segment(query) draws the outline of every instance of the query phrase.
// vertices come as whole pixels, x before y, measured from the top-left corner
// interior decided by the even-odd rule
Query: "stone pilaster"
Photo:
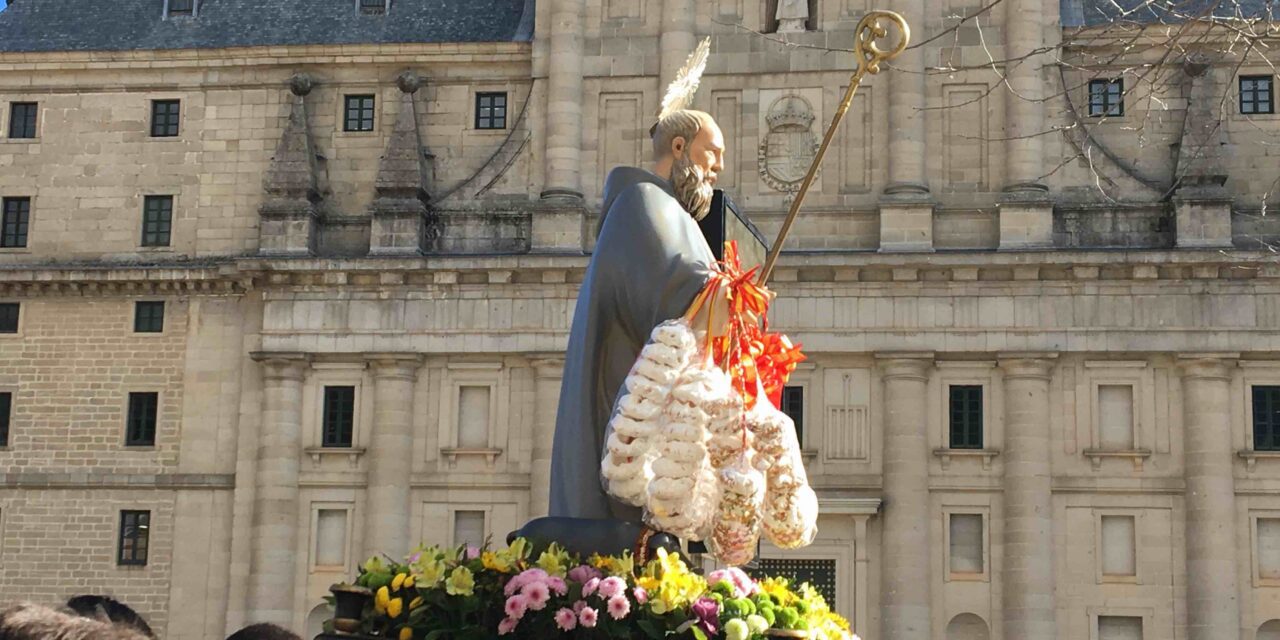
[[[1049,384],[1054,363],[1054,354],[1012,354],[1001,356],[999,361],[1003,374],[1005,410],[1004,473],[1004,493],[1002,614],[1005,637],[1051,640],[1055,637],[1053,560]]]
[[[1030,57],[1010,65],[1006,77],[1010,90],[1006,92],[1006,113],[1005,120],[1007,135],[1005,143],[1006,177],[1005,192],[1021,192],[1044,193],[1049,190],[1042,182],[1045,173],[1043,168],[1045,129],[1045,63],[1051,61],[1046,53],[1031,54],[1044,48],[1044,3],[1039,0],[1012,0],[1005,5],[1006,32],[1007,36],[1006,55],[1012,58]]]
[[[664,94],[667,87],[696,45],[694,32],[697,9],[693,0],[663,0],[663,9],[660,40],[660,71],[659,96]]]
[[[315,250],[318,232],[321,195],[319,191],[316,154],[309,130],[306,97],[314,86],[314,80],[305,74],[297,74],[290,79],[290,90],[294,97],[289,120],[278,144],[266,174],[264,185],[265,196],[259,210],[260,220],[259,253],[266,255],[312,255]]]
[[[1214,640],[1241,637],[1237,581],[1236,519],[1230,422],[1230,382],[1232,356],[1206,354],[1181,359],[1186,479],[1186,543],[1188,640]]]
[[[557,410],[564,365],[564,358],[545,358],[532,361],[536,376],[535,389],[535,410],[532,451],[530,517],[534,518],[547,515],[549,510],[550,468]]]
[[[546,158],[547,169],[545,189],[540,196],[544,199],[561,199],[580,200],[582,196],[580,154],[582,145],[583,59],[583,19],[585,0],[551,0],[551,33],[547,121]]]
[[[889,96],[889,127],[893,134],[893,144],[889,145],[889,183],[885,190],[885,195],[908,194],[927,194],[929,190],[926,183],[926,130],[924,112],[920,110],[926,103],[926,86],[924,48],[904,50],[893,62],[894,69],[902,69],[906,73],[897,74],[887,83]],[[894,9],[903,15],[909,25],[925,25],[925,2],[921,0],[901,0],[893,5]],[[896,37],[896,33],[890,33],[889,38]]]
[[[254,354],[263,366],[263,402],[262,421],[257,455],[256,486],[252,533],[248,620],[252,622],[273,622],[287,627],[293,625],[295,604],[295,572],[297,553],[299,510],[299,469],[302,446],[301,437],[302,387],[308,360],[304,354]]]
[[[381,553],[397,557],[407,553],[412,545],[410,519],[411,508],[409,478],[413,461],[412,452],[413,439],[412,426],[414,387],[422,356],[414,354],[377,354],[370,357],[374,381],[373,423],[368,448],[368,482],[366,493],[368,516],[365,521],[365,557]]]
[[[887,640],[928,640],[930,636],[930,545],[929,536],[930,522],[926,418],[924,401],[933,354],[886,354],[877,356],[884,387],[883,489],[885,498],[881,548],[883,633]]]
[[[374,255],[418,255],[426,246],[428,227],[428,191],[431,173],[429,157],[425,152],[417,117],[415,96],[424,81],[415,73],[407,71],[398,76],[397,85],[401,92],[399,112],[385,151],[379,163],[379,170],[375,183],[375,197],[371,209],[370,253]]]

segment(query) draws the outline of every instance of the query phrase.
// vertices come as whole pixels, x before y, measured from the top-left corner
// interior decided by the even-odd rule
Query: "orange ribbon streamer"
[[[743,272],[736,241],[725,242],[724,259],[718,265],[709,287],[725,284],[729,305],[729,329],[726,335],[715,339],[712,344],[713,357],[730,375],[735,385],[740,391],[748,408],[755,406],[759,389],[763,388],[766,396],[776,407],[780,407],[782,390],[797,364],[806,359],[799,344],[793,344],[784,334],[767,332],[767,313],[770,302],[768,290],[756,284],[754,277],[759,267]]]

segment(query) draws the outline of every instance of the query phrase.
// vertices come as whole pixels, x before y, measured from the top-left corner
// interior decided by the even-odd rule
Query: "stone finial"
[[[397,76],[396,83],[398,88],[403,92],[409,94],[416,93],[421,87],[425,80],[417,73],[411,70],[406,70]]]
[[[290,91],[296,96],[302,97],[308,95],[314,87],[316,83],[313,77],[308,74],[299,72],[290,77],[289,82]]]

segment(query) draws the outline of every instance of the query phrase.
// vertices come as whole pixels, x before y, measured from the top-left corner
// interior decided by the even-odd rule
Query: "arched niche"
[[[1280,640],[1280,619],[1273,619],[1264,623],[1259,627],[1255,636],[1255,640]]]
[[[946,640],[989,640],[989,633],[987,623],[978,615],[971,613],[963,613],[954,617],[946,627]]]
[[[329,604],[320,604],[310,611],[306,619],[306,634],[304,637],[308,640],[315,637],[323,632],[323,624],[332,617],[332,612]]]

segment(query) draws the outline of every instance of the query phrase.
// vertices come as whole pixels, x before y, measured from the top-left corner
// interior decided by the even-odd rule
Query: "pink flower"
[[[528,605],[531,610],[539,610],[543,609],[550,598],[550,592],[548,586],[542,582],[535,582],[524,586],[522,593],[528,600]]]
[[[504,611],[508,618],[518,620],[522,618],[526,611],[530,603],[529,598],[523,595],[514,595],[508,598],[504,606]]]
[[[512,618],[505,618],[498,624],[498,635],[505,635],[511,633],[516,628],[518,621]]]
[[[566,608],[561,608],[555,615],[555,622],[560,629],[567,632],[572,630],[578,625],[577,615],[573,610]]]
[[[512,578],[504,587],[504,595],[509,596],[526,585],[535,582],[543,582],[548,579],[548,575],[542,569],[532,568],[521,573]]]
[[[558,595],[562,596],[567,593],[567,585],[564,579],[556,576],[551,576],[547,579],[546,583],[552,591]]]
[[[602,573],[598,570],[588,565],[581,565],[576,567],[568,572],[568,578],[575,582],[584,583],[593,578],[598,578],[602,577]]]
[[[626,617],[630,612],[630,603],[624,595],[619,594],[612,597],[608,600],[607,607],[608,612],[611,617],[616,620],[620,620]]]
[[[583,600],[579,600],[574,603],[572,607],[575,614],[579,613],[587,607],[587,603]]]
[[[601,582],[599,578],[592,578],[583,584],[582,594],[584,597],[592,595],[597,589]]]
[[[611,576],[602,580],[599,584],[598,589],[599,594],[602,599],[609,599],[625,591],[626,583],[620,578]]]
[[[597,625],[598,613],[596,609],[589,607],[585,607],[579,614],[579,621],[584,628],[593,628]]]
[[[633,595],[637,603],[642,605],[646,603],[648,599],[648,595],[646,590],[642,587],[637,586],[633,590]]]
[[[480,557],[480,549],[477,547],[472,545],[468,545],[466,549],[466,558],[470,560],[471,559],[476,559]]]

